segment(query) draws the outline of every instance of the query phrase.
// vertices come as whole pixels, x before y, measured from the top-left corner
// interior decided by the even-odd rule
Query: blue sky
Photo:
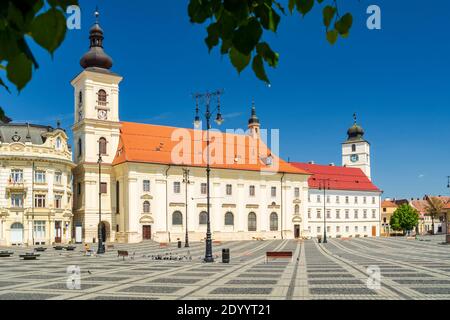
[[[420,197],[426,194],[447,194],[446,176],[450,174],[449,122],[450,114],[450,40],[447,33],[450,8],[448,0],[437,0],[425,5],[423,1],[407,0],[340,1],[341,11],[350,10],[355,17],[350,37],[330,46],[325,39],[319,5],[303,19],[296,15],[283,17],[278,33],[266,38],[280,54],[279,68],[267,71],[272,82],[271,88],[255,78],[250,69],[238,76],[226,56],[222,57],[216,49],[210,55],[203,41],[206,32],[203,26],[190,24],[187,15],[187,0],[157,1],[81,0],[82,29],[68,32],[66,40],[53,59],[41,49],[33,46],[40,65],[31,82],[19,95],[1,92],[0,102],[13,120],[55,125],[58,117],[68,132],[73,121],[73,94],[70,82],[81,70],[79,59],[88,48],[88,31],[93,22],[93,11],[97,3],[101,10],[101,24],[105,32],[105,49],[114,59],[113,70],[125,77],[121,85],[120,108],[121,120],[188,127],[192,124],[194,103],[191,97],[192,92],[224,88],[226,92],[222,99],[223,113],[228,116],[222,128],[246,128],[253,97],[263,128],[280,128],[282,157],[295,161],[313,161],[320,163],[341,162],[341,145],[352,122],[352,115],[355,111],[372,147],[372,174],[374,182],[385,191],[384,197]],[[380,5],[382,12],[382,30],[372,32],[366,28],[366,8],[371,4]]]

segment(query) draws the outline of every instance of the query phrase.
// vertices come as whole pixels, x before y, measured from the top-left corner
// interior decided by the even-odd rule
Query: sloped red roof
[[[165,126],[126,122],[121,122],[119,146],[112,165],[116,165],[126,162],[136,162],[206,167],[206,162],[201,152],[206,150],[206,139],[202,139],[205,131]],[[247,135],[241,135],[216,132],[210,132],[211,152],[214,147],[214,159],[212,156],[210,163],[212,168],[257,171],[278,172],[298,174],[309,174],[304,170],[293,166],[273,154],[261,140],[253,138]],[[269,155],[273,156],[272,164],[278,164],[278,167],[268,165],[263,161]],[[243,157],[239,150],[245,150]],[[179,148],[182,144],[187,150]],[[186,144],[180,143],[181,137]],[[215,138],[215,134],[220,136]]]
[[[308,181],[309,188],[313,189],[317,189],[323,185],[322,179],[327,179],[327,187],[333,190],[342,190],[365,191],[382,191],[374,185],[368,178],[361,169],[338,166],[323,165],[304,163],[294,163],[292,165],[298,168],[306,171],[312,174]]]
[[[396,208],[399,206],[397,204],[392,201],[388,200],[383,200],[385,201],[382,201],[381,207],[384,208],[389,208],[387,207]]]

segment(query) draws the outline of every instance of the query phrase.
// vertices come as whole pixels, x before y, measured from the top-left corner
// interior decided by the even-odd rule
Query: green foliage
[[[279,54],[273,50],[268,43],[263,40],[264,34],[269,31],[276,33],[280,24],[282,15],[287,15],[283,4],[274,0],[190,0],[188,7],[188,15],[192,23],[202,24],[209,20],[211,21],[206,29],[207,35],[205,42],[210,51],[220,44],[220,54],[228,55],[233,66],[239,73],[245,69],[253,58],[252,67],[253,71],[258,78],[266,83],[270,83],[265,70],[265,63],[274,69],[278,66]],[[334,45],[340,36],[344,38],[348,37],[353,21],[352,15],[347,13],[340,17],[337,0],[285,0],[290,15],[299,14],[302,18],[306,15],[317,5],[328,3],[322,10],[323,20],[327,41]]]
[[[390,220],[390,224],[393,230],[400,231],[407,231],[411,230],[418,224],[419,218],[419,214],[416,209],[407,204],[403,204],[393,214]]]
[[[32,40],[51,54],[59,47],[65,38],[66,30],[66,24],[65,11],[69,5],[78,5],[78,0],[2,0],[0,3],[0,85],[9,92],[9,89],[4,81],[5,75],[1,75],[3,70],[6,74],[6,77],[20,92],[32,78],[33,67],[36,70],[39,66],[27,42]],[[0,107],[0,117],[5,114]]]

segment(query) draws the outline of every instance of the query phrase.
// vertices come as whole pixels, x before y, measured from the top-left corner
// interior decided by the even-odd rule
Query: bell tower
[[[249,135],[256,139],[260,137],[260,123],[259,119],[256,114],[256,112],[255,103],[253,99],[252,101],[251,116],[248,122]]]
[[[342,145],[342,165],[348,167],[355,168],[359,168],[365,173],[367,177],[371,180],[370,147],[370,143],[364,139],[364,131],[362,127],[357,124],[357,118],[355,113],[354,116],[354,122],[353,126],[348,129],[347,134],[347,139]]]
[[[95,13],[95,22],[91,28],[89,37],[90,43],[89,50],[81,57],[80,64],[83,69],[71,82],[74,89],[74,124],[72,128],[74,148],[74,161],[77,166],[74,170],[74,218],[75,222],[82,224],[85,242],[91,242],[98,237],[99,215],[99,199],[101,199],[101,210],[102,228],[106,228],[104,233],[109,236],[108,240],[114,240],[115,218],[111,213],[113,211],[111,197],[115,183],[111,165],[115,156],[120,136],[119,107],[119,87],[122,77],[110,70],[113,64],[112,58],[103,49],[104,33],[99,23],[99,14],[98,9]],[[101,156],[101,174],[99,177],[99,156]]]

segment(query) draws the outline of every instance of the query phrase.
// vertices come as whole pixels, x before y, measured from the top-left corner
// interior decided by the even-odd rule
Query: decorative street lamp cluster
[[[185,247],[189,247],[188,230],[188,185],[190,184],[189,175],[189,170],[185,168],[183,168],[183,183],[185,183],[185,208],[186,222],[185,243]]]
[[[197,93],[193,95],[196,101],[195,117],[194,122],[194,126],[199,129],[201,125],[199,103],[203,103],[205,106],[205,112],[203,115],[206,119],[206,130],[207,134],[206,141],[206,155],[207,161],[206,166],[207,186],[206,190],[207,198],[207,224],[205,255],[204,262],[210,263],[215,261],[212,254],[212,243],[210,223],[210,161],[209,148],[210,142],[209,135],[209,131],[211,128],[210,120],[213,115],[216,114],[215,122],[220,125],[224,122],[221,112],[220,100],[220,96],[223,94],[223,90],[217,90],[213,92]],[[212,99],[216,99],[217,105],[216,109],[212,111],[210,106]]]
[[[324,232],[323,243],[327,243],[327,234],[326,219],[327,215],[326,208],[326,190],[329,190],[330,188],[330,179],[318,179],[319,183],[319,190],[323,190],[324,194],[324,200],[323,198],[324,204]]]
[[[99,141],[98,167],[99,183],[99,192],[98,196],[99,206],[99,215],[98,236],[98,247],[97,254],[101,254],[105,253],[105,249],[103,243],[102,230],[101,209],[101,200],[102,196],[101,183],[101,164],[103,160],[102,161],[101,146],[101,142]]]

